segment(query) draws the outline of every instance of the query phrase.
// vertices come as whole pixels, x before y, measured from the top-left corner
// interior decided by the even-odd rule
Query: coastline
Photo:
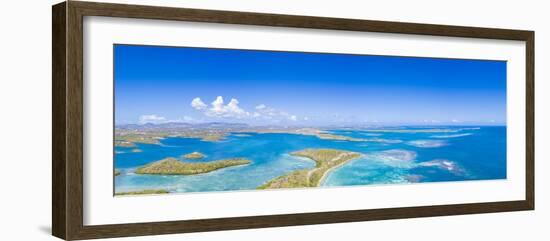
[[[334,171],[339,168],[343,166],[364,156],[363,154],[360,154],[360,156],[356,158],[348,160],[349,161],[343,162],[328,169],[323,175],[319,181],[319,184],[316,186],[318,187],[323,186],[325,182],[327,177]]]
[[[125,192],[121,192],[115,193],[115,196],[124,196],[143,195],[166,194],[170,193],[168,190],[164,189],[144,189],[146,190],[131,191]]]
[[[352,160],[356,159],[362,156],[360,153],[335,149],[311,149],[311,148],[291,153],[291,155],[310,159],[316,162],[316,166],[313,168],[308,168],[295,171],[272,179],[257,187],[258,189],[296,188],[309,187],[319,187],[329,172]]]
[[[289,185],[275,184],[266,188],[275,189],[345,186],[352,185],[391,184],[402,177],[401,169],[410,167],[397,159],[407,158],[392,151],[407,150],[425,155],[438,153],[438,158],[448,160],[461,165],[465,171],[476,168],[476,164],[464,163],[460,156],[453,153],[447,154],[447,149],[428,148],[412,146],[410,142],[427,140],[439,142],[448,142],[447,146],[461,148],[465,150],[480,150],[481,144],[491,140],[490,152],[495,155],[498,148],[505,144],[498,138],[505,137],[506,128],[465,127],[461,126],[448,129],[460,130],[459,133],[444,133],[434,136],[433,132],[440,131],[444,128],[423,128],[431,131],[410,133],[398,128],[394,135],[378,134],[383,136],[374,138],[364,137],[377,143],[360,142],[322,141],[313,136],[303,139],[304,133],[285,132],[294,128],[277,128],[262,135],[257,132],[245,133],[236,131],[231,134],[241,138],[231,138],[221,143],[204,143],[199,139],[187,140],[176,135],[173,140],[161,141],[171,148],[159,147],[155,145],[138,145],[145,154],[117,155],[115,168],[122,172],[114,180],[117,191],[128,190],[129,187],[146,187],[161,188],[170,187],[182,183],[181,188],[170,192],[207,192],[262,189],[260,186],[279,177],[288,176]],[[211,157],[200,162],[204,162],[236,156],[252,159],[253,156],[258,159],[253,168],[242,168],[244,166],[233,166],[206,173],[198,173],[193,177],[186,178],[166,177],[162,175],[135,175],[134,169],[164,157],[155,157],[161,150],[167,156],[176,157],[181,161],[198,162],[184,159],[184,155],[196,152],[206,153]],[[355,159],[340,163],[351,157],[347,155],[316,170],[316,161],[311,158],[293,154],[300,151],[324,148],[361,154]],[[454,180],[471,180],[473,176],[467,176],[462,172],[451,172],[447,166],[435,165],[421,165],[422,169],[416,167],[412,174],[430,172],[421,182],[432,182]],[[352,131],[345,129],[330,129],[329,133],[356,137],[362,134],[364,130]],[[386,168],[380,172],[369,173],[370,163],[363,161],[366,156],[369,160],[372,153],[380,160],[371,168]],[[478,178],[484,179],[501,178],[504,174],[494,172]],[[494,166],[505,161],[505,157],[495,156]],[[399,142],[382,142],[383,139],[403,140]],[[122,148],[117,150],[131,152],[131,148]],[[439,135],[451,135],[443,139]],[[144,181],[153,185],[139,184]],[[242,169],[237,171],[227,172],[227,170]],[[483,158],[471,157],[476,161]],[[370,176],[377,180],[372,183]],[[281,163],[276,163],[277,159],[281,159]],[[226,153],[218,153],[223,149]],[[357,164],[349,162],[357,160]],[[292,145],[284,144],[288,142]]]
[[[214,171],[234,166],[238,166],[247,165],[253,162],[249,160],[244,158],[232,158],[213,161],[205,162],[186,162],[179,160],[175,158],[170,157],[154,162],[153,162],[137,168],[135,171],[136,174],[163,175],[195,175]]]
[[[251,126],[241,127],[231,127],[215,129],[196,129],[186,126],[187,127],[173,128],[166,129],[161,127],[142,130],[132,129],[115,129],[115,147],[136,147],[136,144],[148,144],[161,145],[162,140],[168,138],[185,138],[198,139],[205,142],[219,142],[225,140],[228,136],[249,137],[251,133],[258,134],[288,134],[308,136],[313,136],[319,139],[324,140],[359,142],[377,142],[393,144],[403,142],[400,140],[378,138],[363,138],[353,137],[332,132],[332,129],[313,127],[257,127]],[[368,132],[365,136],[379,136],[385,133],[396,133],[400,134],[405,133],[411,134],[434,133],[450,134],[468,130],[476,130],[481,127],[466,127],[454,128],[440,126],[442,127],[434,127],[418,129],[396,128],[374,128],[360,129],[361,132]],[[352,128],[342,130],[353,130]]]

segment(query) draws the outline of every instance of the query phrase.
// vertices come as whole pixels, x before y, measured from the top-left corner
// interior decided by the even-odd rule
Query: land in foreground
[[[306,169],[295,171],[289,174],[278,177],[257,188],[260,189],[289,188],[318,187],[322,181],[331,170],[335,168],[361,156],[359,153],[333,149],[308,149],[291,153],[291,155],[308,158],[316,162],[315,168],[310,169]]]

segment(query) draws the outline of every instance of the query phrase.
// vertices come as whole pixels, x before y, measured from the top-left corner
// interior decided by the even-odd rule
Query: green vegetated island
[[[354,159],[359,158],[361,154],[354,152],[332,149],[307,149],[291,153],[294,156],[305,157],[314,160],[316,163],[315,168],[298,170],[276,178],[258,187],[258,189],[294,188],[316,187],[320,186],[323,180],[328,174],[332,170]]]
[[[231,123],[206,123],[200,124],[178,123],[166,123],[162,124],[152,124],[140,125],[132,124],[115,126],[115,138],[114,145],[118,147],[136,148],[138,144],[161,144],[161,140],[172,137],[189,138],[195,138],[207,142],[216,142],[221,141],[232,135],[239,137],[243,137],[250,136],[251,133],[266,134],[272,133],[314,136],[320,139],[327,140],[343,141],[366,142],[378,142],[397,143],[397,140],[389,140],[378,138],[357,138],[333,133],[328,129],[323,129],[304,127],[283,127],[261,126],[250,126],[245,124]],[[449,129],[435,128],[437,129],[398,129],[392,128],[388,129],[366,128],[360,128],[360,130],[368,132],[389,133],[430,133],[453,132],[476,128]],[[348,129],[353,130],[353,128]]]
[[[313,160],[316,164],[314,168],[309,168],[295,171],[285,175],[275,178],[260,186],[256,189],[298,188],[313,187],[319,187],[330,171],[354,159],[359,158],[362,154],[354,152],[334,149],[306,149],[304,150],[289,153],[294,156],[303,157]],[[250,160],[242,158],[234,158],[205,162],[185,162],[175,158],[169,157],[143,166],[136,169],[135,174],[166,175],[193,175],[211,172],[217,170],[233,166],[246,165],[251,163]],[[160,189],[156,190],[147,190],[116,193],[116,195],[130,195],[159,194],[170,193],[167,190]],[[182,156],[189,159],[199,159],[205,156],[199,152],[194,152]],[[116,171],[115,176],[121,173]]]
[[[151,144],[160,145],[163,139],[172,137],[189,138],[196,138],[208,142],[215,142],[223,140],[230,135],[241,137],[250,136],[250,133],[265,134],[290,134],[312,136],[325,140],[363,142],[375,141],[381,142],[390,140],[359,138],[335,134],[327,130],[313,128],[287,127],[253,127],[245,125],[233,124],[212,123],[201,126],[172,123],[154,125],[129,125],[117,127],[115,131],[115,146],[130,148],[132,153],[141,151],[136,144]],[[322,181],[331,170],[360,156],[359,153],[333,149],[307,149],[291,153],[291,155],[309,158],[316,162],[315,168],[295,171],[276,178],[258,187],[258,189],[289,188],[300,187],[315,187],[321,185]],[[135,174],[168,175],[193,175],[206,173],[233,166],[246,165],[252,161],[242,158],[235,158],[204,162],[191,162],[183,160],[196,160],[205,158],[205,155],[199,152],[193,152],[182,156],[181,159],[170,157],[140,167],[135,170]],[[167,192],[166,190],[145,190],[125,193],[116,193],[120,195],[156,194]],[[114,175],[122,175],[119,171]]]
[[[214,142],[219,141],[223,139],[228,135],[226,132],[217,130],[190,130],[184,129],[173,131],[168,132],[161,129],[153,129],[145,131],[141,130],[137,130],[117,129],[115,132],[115,140],[114,142],[115,146],[132,148],[136,147],[136,143],[145,144],[162,144],[159,142],[163,139],[170,137],[193,138],[201,139],[201,141]]]
[[[118,147],[136,148],[138,144],[161,144],[161,140],[171,137],[190,138],[196,138],[206,142],[217,142],[223,140],[230,135],[241,137],[251,136],[247,133],[269,134],[268,133],[290,134],[314,136],[320,139],[328,140],[347,141],[369,141],[369,139],[357,138],[334,134],[326,130],[312,128],[284,127],[277,128],[267,127],[233,126],[203,126],[205,127],[186,126],[154,125],[146,128],[141,126],[133,126],[119,127],[115,129],[115,138],[114,145]]]
[[[234,158],[214,161],[206,162],[184,162],[179,160],[175,158],[170,157],[146,165],[142,167],[136,169],[135,174],[145,174],[168,175],[193,175],[205,173],[228,167],[235,166],[250,164],[252,161],[242,158]]]
[[[165,175],[193,175],[211,172],[220,169],[235,166],[246,165],[251,163],[251,161],[243,158],[233,158],[213,161],[205,162],[185,162],[172,157],[170,157],[146,165],[138,168],[135,171],[136,174]],[[168,190],[160,189],[155,189],[151,190],[145,190],[115,193],[115,195],[136,195],[159,194],[165,194],[170,192]],[[183,156],[184,158],[191,159],[201,159],[205,157],[205,155],[199,152],[193,152]],[[120,171],[115,169],[115,176],[120,175]]]
[[[251,132],[263,134],[271,133],[288,134],[304,135],[309,136],[314,136],[320,139],[328,140],[349,141],[358,141],[356,142],[364,141],[368,141],[368,139],[361,138],[357,138],[346,136],[333,134],[323,130],[312,128],[281,128],[279,129],[257,129],[243,130],[246,132]]]

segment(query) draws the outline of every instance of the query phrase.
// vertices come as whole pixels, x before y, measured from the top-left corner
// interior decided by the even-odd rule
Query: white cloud
[[[191,103],[191,106],[195,109],[203,113],[205,116],[215,118],[228,118],[247,119],[253,122],[258,122],[267,121],[272,123],[275,122],[295,121],[308,120],[308,117],[299,117],[295,115],[269,107],[264,104],[260,104],[254,107],[254,112],[249,112],[239,106],[240,102],[236,98],[232,98],[227,104],[222,96],[218,96],[209,105],[205,104],[199,97],[194,98]]]
[[[256,111],[253,113],[252,117],[253,117],[258,120],[266,120],[272,122],[293,121],[298,121],[299,117],[295,115],[293,115],[287,112],[278,110],[274,108],[268,106],[264,104],[261,104],[255,107]]]
[[[267,106],[263,104],[256,106],[257,114],[258,112],[259,116],[268,117],[276,117],[281,116],[286,117],[290,115],[288,113],[283,111],[279,111],[273,108]]]
[[[239,102],[238,100],[233,98],[225,107],[227,113],[228,113],[235,116],[247,116],[250,114],[241,108],[238,106]]]
[[[142,124],[151,123],[153,124],[162,123],[166,122],[166,118],[161,116],[158,116],[153,114],[151,115],[143,115],[139,117],[139,123]]]
[[[192,99],[191,105],[194,109],[199,110],[203,110],[207,108],[208,107],[199,97]]]
[[[198,97],[193,99],[191,106],[197,110],[203,111],[206,116],[211,117],[236,118],[243,118],[251,115],[243,109],[239,107],[239,100],[232,98],[229,103],[225,106],[224,100],[222,96],[219,96],[211,103],[210,108]]]
[[[212,108],[210,108],[210,111],[215,114],[214,115],[218,114],[222,114],[224,111],[224,101],[222,96],[218,96],[211,104]]]
[[[440,121],[436,120],[424,120],[425,123],[440,123]]]
[[[462,122],[456,119],[452,119],[451,122],[455,123],[459,123]]]
[[[266,105],[262,104],[259,105],[254,108],[257,110],[262,110],[266,108]]]

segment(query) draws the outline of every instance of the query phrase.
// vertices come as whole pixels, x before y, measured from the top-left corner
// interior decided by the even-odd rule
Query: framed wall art
[[[53,6],[53,235],[68,240],[361,221],[525,210],[534,210],[534,32],[530,31],[300,16],[68,1]]]

